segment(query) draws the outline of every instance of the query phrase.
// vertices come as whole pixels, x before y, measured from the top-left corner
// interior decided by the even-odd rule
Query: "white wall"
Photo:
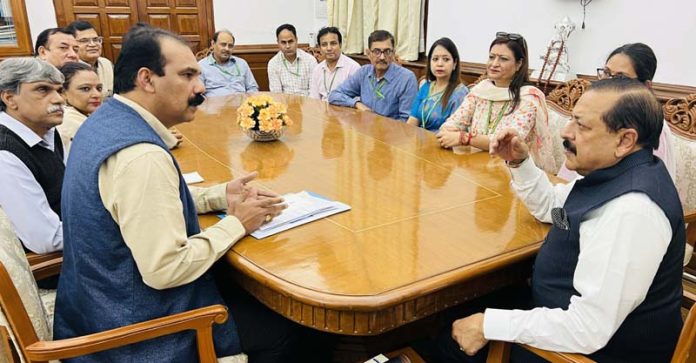
[[[30,30],[32,45],[34,45],[36,38],[40,32],[48,28],[57,27],[57,21],[55,15],[55,9],[52,1],[48,0],[25,0],[25,2]]]
[[[652,47],[658,57],[658,66],[655,81],[660,82],[696,86],[696,72],[695,68],[696,50],[694,39],[696,32],[696,1],[688,0],[604,0],[592,1],[587,8],[586,29],[581,30],[582,8],[577,0],[510,0],[484,1],[436,0],[429,3],[427,46],[440,37],[447,36],[454,40],[458,47],[462,61],[486,62],[488,48],[497,31],[516,32],[526,37],[529,47],[531,68],[539,68],[541,64],[540,55],[544,53],[553,33],[553,24],[567,15],[578,24],[568,43],[570,64],[576,74],[596,74],[596,68],[603,66],[606,56],[615,48],[628,42],[643,42]]]
[[[217,29],[227,28],[235,34],[237,44],[276,44],[275,31],[278,26],[285,23],[293,24],[296,28],[299,42],[304,43],[310,43],[309,33],[316,34],[321,27],[327,25],[327,19],[318,18],[315,11],[315,6],[319,6],[319,0],[296,0],[290,1],[268,0],[214,0],[214,21]]]

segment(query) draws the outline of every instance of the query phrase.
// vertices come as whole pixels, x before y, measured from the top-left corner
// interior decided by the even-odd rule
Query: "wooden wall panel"
[[[199,32],[199,28],[200,28],[198,16],[197,14],[181,14],[176,16],[176,21],[178,33],[181,35],[197,35]]]
[[[73,6],[98,6],[98,0],[74,0],[73,2]]]
[[[210,38],[214,31],[212,0],[53,0],[55,7],[59,26],[64,26],[76,19],[85,19],[94,25],[100,35],[104,37],[103,50],[103,55],[115,62],[122,41],[122,37],[132,25],[140,21],[181,34],[191,45],[194,52],[208,46]]]
[[[126,0],[105,0],[104,3],[106,7],[129,7],[131,6],[130,1]]]

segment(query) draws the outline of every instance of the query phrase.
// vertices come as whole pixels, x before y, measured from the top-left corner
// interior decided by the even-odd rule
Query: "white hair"
[[[5,92],[19,93],[20,85],[24,83],[47,82],[55,84],[62,84],[64,81],[64,77],[60,71],[52,65],[40,59],[32,57],[19,57],[15,58],[10,58],[0,62],[0,93]],[[6,106],[0,99],[0,111],[4,111]]]

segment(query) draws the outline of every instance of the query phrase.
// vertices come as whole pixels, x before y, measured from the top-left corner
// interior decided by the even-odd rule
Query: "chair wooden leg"
[[[506,342],[498,341],[489,341],[489,352],[487,358],[487,363],[508,363],[510,358],[511,344]]]

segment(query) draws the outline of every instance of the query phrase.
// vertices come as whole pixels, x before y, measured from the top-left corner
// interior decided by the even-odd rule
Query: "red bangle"
[[[474,133],[470,132],[468,134],[467,142],[466,140],[466,145],[470,145],[471,139],[472,141],[473,134]]]

